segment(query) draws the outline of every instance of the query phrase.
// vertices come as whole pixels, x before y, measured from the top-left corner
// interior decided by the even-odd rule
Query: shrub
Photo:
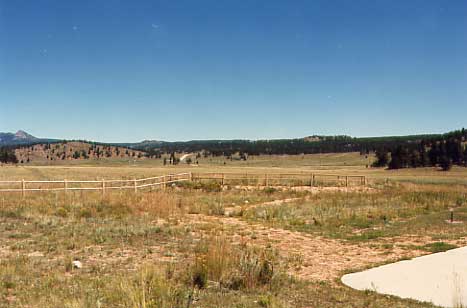
[[[57,216],[63,217],[63,218],[68,216],[68,212],[66,208],[62,207],[58,207],[60,208],[57,208],[56,213]]]
[[[208,274],[207,268],[205,264],[201,261],[198,260],[192,270],[192,282],[193,286],[199,288],[199,289],[203,289],[207,286]]]
[[[203,190],[207,192],[220,192],[222,189],[222,187],[220,183],[216,181],[209,181],[207,182],[199,182],[196,188],[202,189]]]
[[[235,290],[261,288],[266,286],[272,289],[274,279],[279,276],[280,268],[276,252],[270,249],[260,250],[254,247],[242,246],[232,246],[225,238],[219,237],[213,237],[200,244],[196,249],[197,252],[196,261],[192,267],[192,276],[193,284],[199,288],[204,288],[208,280],[214,281],[225,287]]]
[[[423,249],[429,251],[433,253],[443,252],[452,249],[457,248],[457,246],[443,242],[435,242],[433,243],[427,244],[422,247]]]
[[[81,218],[90,218],[92,217],[92,213],[90,209],[84,208],[79,211],[78,216]]]
[[[154,267],[147,267],[140,270],[138,274],[132,277],[124,279],[120,282],[119,291],[119,295],[121,298],[117,301],[124,304],[123,307],[132,307],[137,308],[141,307],[150,308],[163,308],[182,307],[186,306],[186,299],[189,292],[187,288],[181,285],[177,285],[174,281],[167,279],[164,274]]]
[[[269,195],[270,195],[276,192],[278,190],[272,187],[267,187],[264,189],[264,193],[268,194]]]

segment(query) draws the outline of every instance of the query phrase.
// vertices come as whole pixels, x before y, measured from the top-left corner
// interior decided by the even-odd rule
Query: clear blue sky
[[[387,0],[225,1],[221,0],[201,1],[126,1],[0,0],[0,131],[25,130],[40,137],[77,138],[111,142],[150,139],[166,140],[300,137],[313,134],[345,134],[365,136],[442,132],[460,128],[467,123],[467,0]]]

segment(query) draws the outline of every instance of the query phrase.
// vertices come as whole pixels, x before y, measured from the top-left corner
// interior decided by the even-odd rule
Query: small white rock
[[[73,268],[80,269],[82,268],[82,263],[79,261],[74,261],[72,262]]]

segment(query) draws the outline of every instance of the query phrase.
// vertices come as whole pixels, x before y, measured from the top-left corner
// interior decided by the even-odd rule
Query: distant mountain
[[[15,139],[20,140],[36,140],[39,139],[35,137],[22,130],[18,130],[15,134]]]
[[[43,142],[51,142],[56,140],[54,139],[46,139],[38,138],[22,130],[18,130],[16,133],[4,132],[0,132],[0,146],[22,145]]]

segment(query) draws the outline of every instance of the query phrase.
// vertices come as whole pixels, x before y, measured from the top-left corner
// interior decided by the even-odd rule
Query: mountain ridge
[[[47,138],[39,138],[32,135],[23,130],[19,130],[15,133],[9,132],[0,132],[0,146],[6,146],[25,145],[43,142],[50,142],[57,141],[59,140]]]

